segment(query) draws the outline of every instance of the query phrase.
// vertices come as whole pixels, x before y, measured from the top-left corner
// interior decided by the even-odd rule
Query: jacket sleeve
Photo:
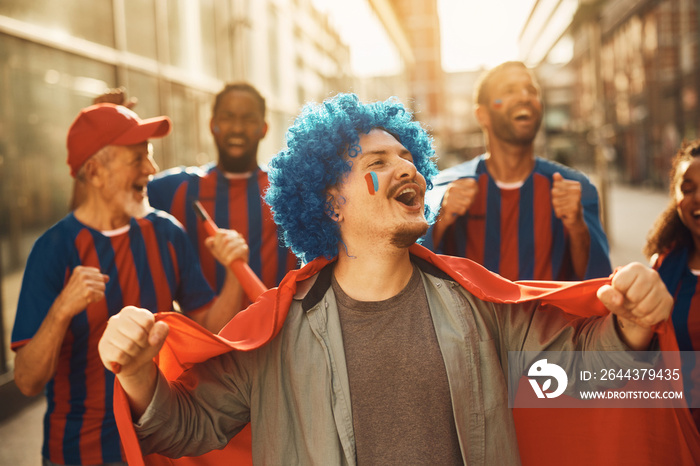
[[[226,446],[230,439],[243,429],[250,419],[249,398],[244,372],[236,359],[237,351],[232,351],[194,366],[176,381],[169,383],[160,372],[153,399],[145,412],[134,426],[144,455],[155,452],[171,458],[178,458],[184,456],[196,456]]]

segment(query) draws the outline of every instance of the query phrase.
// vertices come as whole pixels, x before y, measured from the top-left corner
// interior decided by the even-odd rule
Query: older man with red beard
[[[146,185],[157,169],[148,139],[167,136],[172,126],[167,116],[143,120],[126,107],[105,103],[83,109],[68,132],[68,162],[72,176],[81,182],[84,196],[79,206],[52,227],[37,240],[27,261],[12,337],[12,347],[16,352],[14,376],[17,385],[25,395],[36,395],[45,389],[48,403],[44,429],[43,465],[121,464],[123,459],[112,407],[113,374],[103,369],[98,359],[97,344],[109,318],[126,305],[138,305],[156,312],[179,310],[215,333],[236,314],[243,292],[231,271],[218,298],[204,279],[193,248],[181,226],[169,215],[151,208],[146,197]],[[225,264],[247,257],[246,243],[236,232],[221,230],[206,243],[214,256]]]
[[[531,71],[519,62],[506,62],[485,73],[475,89],[475,113],[485,135],[487,150],[485,154],[441,172],[434,180],[436,188],[429,195],[428,204],[441,210],[437,222],[428,234],[426,246],[438,252],[469,258],[511,280],[573,280],[603,277],[611,272],[607,241],[599,219],[599,203],[597,190],[581,172],[534,155],[534,142],[544,114],[541,91]]]

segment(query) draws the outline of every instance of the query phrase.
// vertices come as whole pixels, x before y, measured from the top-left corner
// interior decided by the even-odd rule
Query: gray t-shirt
[[[349,380],[358,465],[379,464],[383,465],[414,464],[448,465],[463,464],[454,419],[446,370],[431,317],[425,290],[418,269],[414,267],[414,272],[407,286],[397,295],[387,300],[375,302],[356,301],[345,294],[334,277],[332,285],[338,305]]]

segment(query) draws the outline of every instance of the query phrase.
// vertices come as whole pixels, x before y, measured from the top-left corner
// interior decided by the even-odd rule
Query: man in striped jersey
[[[276,287],[287,271],[296,268],[297,258],[280,242],[277,227],[273,221],[269,206],[261,199],[269,184],[267,172],[258,167],[257,154],[259,142],[265,137],[268,127],[265,120],[266,104],[262,95],[248,83],[234,83],[226,86],[215,98],[210,127],[218,152],[218,160],[201,167],[180,167],[167,170],[157,175],[148,185],[148,195],[152,206],[169,212],[183,224],[197,250],[203,272],[211,286],[218,292],[221,288],[226,272],[206,250],[204,243],[206,236],[202,226],[198,223],[192,204],[198,199],[217,225],[240,232],[248,243],[250,254],[249,265],[268,288]],[[244,308],[250,302],[243,301]]]
[[[476,116],[484,132],[488,152],[471,160],[441,172],[434,180],[435,188],[428,196],[428,204],[441,210],[436,223],[427,236],[426,246],[435,251],[470,258],[509,279],[571,280],[601,277],[611,273],[607,240],[599,220],[599,201],[596,189],[581,172],[535,156],[533,142],[542,121],[543,109],[540,89],[532,73],[521,62],[506,62],[485,73],[475,89]]]
[[[12,337],[12,347],[16,352],[14,379],[24,395],[35,395],[45,390],[48,406],[45,418],[43,452],[44,464],[110,464],[123,462],[120,443],[112,408],[114,375],[101,366],[97,352],[97,343],[110,317],[126,305],[139,305],[154,312],[174,310],[174,300],[183,312],[215,334],[236,313],[242,294],[240,286],[231,272],[218,298],[204,279],[193,248],[181,226],[168,214],[150,209],[146,196],[146,184],[157,170],[148,140],[165,136],[170,132],[171,122],[166,116],[143,120],[126,107],[105,103],[83,109],[68,132],[68,162],[72,176],[81,181],[84,197],[78,207],[53,226],[37,240],[27,261]],[[221,230],[206,243],[215,257],[227,264],[248,254],[245,242],[236,232]]]

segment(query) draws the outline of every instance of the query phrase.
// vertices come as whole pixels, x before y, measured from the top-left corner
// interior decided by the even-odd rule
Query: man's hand
[[[118,88],[114,88],[108,89],[102,94],[98,96],[93,99],[93,104],[106,103],[112,103],[112,104],[125,106],[127,108],[131,109],[138,103],[138,99],[134,97],[127,100],[126,97],[126,90],[123,86]]]
[[[247,263],[249,258],[249,249],[247,243],[241,234],[234,230],[222,229],[218,229],[216,235],[205,239],[205,244],[215,258],[223,265],[227,267],[235,260],[242,260]]]
[[[442,201],[440,213],[440,222],[446,222],[446,227],[455,222],[456,217],[465,215],[471,206],[479,190],[476,179],[472,178],[462,178],[449,184]]]
[[[581,185],[578,181],[565,179],[558,172],[553,175],[553,181],[551,191],[552,206],[556,217],[562,220],[562,222],[567,230],[572,230],[577,228],[586,227],[583,216],[583,209],[581,203]]]
[[[76,266],[73,270],[68,282],[57,298],[53,308],[59,313],[62,318],[71,318],[86,308],[90,304],[103,299],[109,276],[101,273],[100,270],[94,267],[82,266]]]
[[[581,203],[582,193],[581,185],[578,181],[565,179],[560,173],[554,173],[551,194],[552,205],[555,216],[561,220],[564,227],[569,233],[569,250],[575,275],[582,280],[585,276],[588,266],[590,247],[590,234],[583,213],[583,208]]]
[[[154,314],[150,311],[132,306],[127,306],[118,313],[110,318],[104,333],[98,344],[98,350],[103,363],[111,371],[115,363],[121,366],[120,376],[128,377],[137,373],[147,365],[158,352],[164,343],[170,328],[164,322],[155,322]]]
[[[155,316],[149,310],[128,306],[110,318],[104,333],[98,344],[99,355],[103,363],[110,371],[116,366],[121,368],[117,376],[127,396],[132,414],[135,420],[140,418],[145,411],[155,392],[158,369],[153,359],[158,353],[165,341],[170,328],[163,322],[155,322]]]
[[[622,338],[628,346],[636,350],[642,350],[646,349],[653,335],[652,326],[668,319],[673,307],[673,299],[656,271],[640,263],[633,263],[616,270],[613,276],[611,285],[604,285],[598,290],[597,296],[606,307],[618,317],[618,328]]]
[[[443,236],[448,227],[452,225],[458,217],[466,214],[478,193],[478,185],[476,179],[472,178],[462,178],[449,184],[442,201],[439,215],[433,229],[433,242],[436,247],[441,243]]]

